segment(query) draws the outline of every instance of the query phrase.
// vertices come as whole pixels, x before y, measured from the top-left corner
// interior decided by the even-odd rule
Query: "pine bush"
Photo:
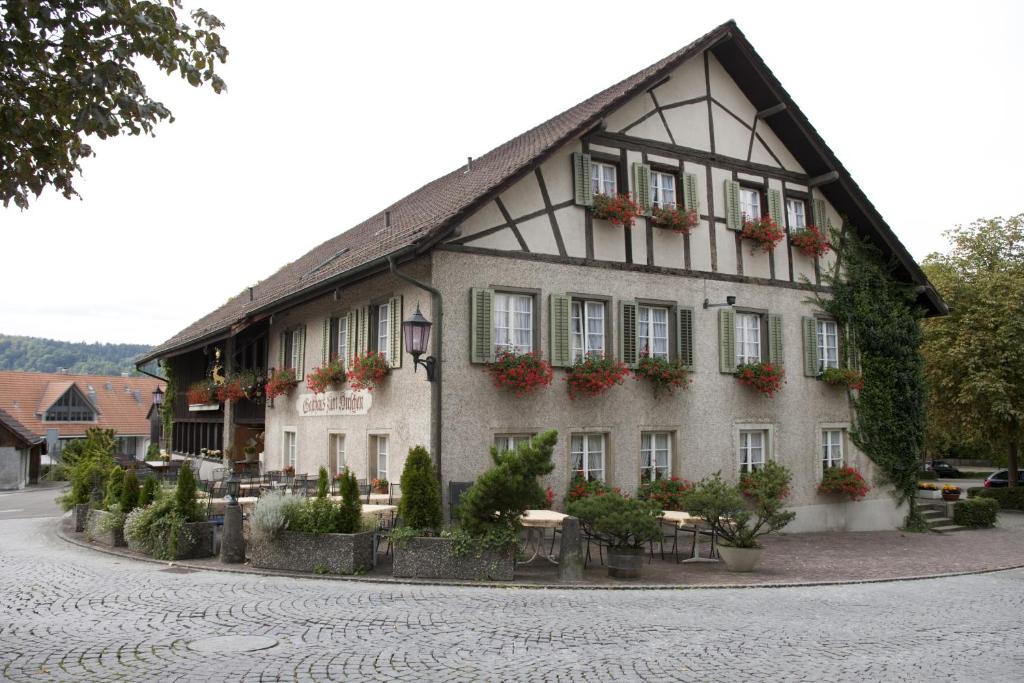
[[[403,525],[428,533],[436,533],[442,524],[441,490],[431,456],[423,446],[416,446],[410,450],[400,480],[402,495],[399,507],[399,513]]]

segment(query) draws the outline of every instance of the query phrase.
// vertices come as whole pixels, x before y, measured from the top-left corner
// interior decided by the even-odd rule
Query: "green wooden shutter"
[[[278,370],[286,368],[286,360],[287,332],[281,332],[279,336],[279,355]]]
[[[740,200],[740,186],[737,181],[729,180],[724,180],[724,189],[727,225],[728,229],[735,230],[741,230],[743,221]]]
[[[359,320],[359,313],[357,309],[353,309],[346,314],[346,358],[342,361],[350,368],[357,352],[357,340]]]
[[[366,355],[369,350],[369,328],[371,320],[370,311],[370,306],[362,307],[359,317],[359,338],[357,352],[361,355]]]
[[[495,359],[493,338],[493,323],[494,291],[490,289],[478,288],[471,288],[471,363],[486,363],[491,362]]]
[[[326,365],[330,359],[330,348],[331,326],[331,317],[327,317],[323,320],[322,333],[322,347],[321,366]]]
[[[567,367],[572,364],[571,333],[571,297],[564,295],[550,294],[550,362],[553,367]]]
[[[621,361],[631,368],[636,368],[639,358],[637,331],[637,304],[633,302],[619,301],[619,318],[620,322],[619,339],[619,356]]]
[[[719,312],[719,342],[720,372],[730,374],[734,373],[737,368],[735,338],[735,311],[730,308],[721,308]]]
[[[779,314],[770,314],[767,316],[768,328],[768,341],[769,345],[768,352],[768,359],[772,364],[779,365],[784,364],[783,335],[782,316]]]
[[[390,299],[389,304],[389,348],[387,351],[389,364],[391,368],[400,368],[402,364],[402,296],[400,295]]]
[[[695,342],[694,329],[694,309],[691,307],[679,307],[677,311],[679,326],[678,332],[677,351],[679,361],[688,369],[692,371],[695,369],[694,353]]]
[[[814,199],[812,202],[813,220],[816,227],[823,231],[826,229],[828,221],[826,210],[826,202],[822,199]]]
[[[768,189],[768,207],[770,216],[781,229],[785,226],[785,217],[783,207],[782,193],[778,190]]]
[[[817,376],[819,364],[817,338],[817,326],[815,317],[802,317],[803,340],[804,346],[803,352],[804,358],[804,375],[812,377]]]
[[[306,335],[306,326],[304,325],[299,329],[298,338],[299,349],[298,362],[298,366],[296,369],[296,376],[301,380],[305,375],[305,357]]]
[[[574,152],[572,156],[573,160],[575,199],[576,205],[587,206],[592,206],[593,202],[593,197],[591,175],[591,158],[589,154],[578,152]]]
[[[685,209],[688,211],[696,211],[699,215],[700,209],[700,205],[697,186],[697,175],[694,173],[685,173],[683,176],[683,188]]]
[[[330,316],[326,322],[329,328],[327,339],[328,350],[327,353],[327,362],[338,360],[344,365],[345,359],[339,357],[338,350],[338,324],[339,318]]]
[[[636,202],[644,215],[649,215],[652,207],[651,194],[651,175],[650,166],[637,162],[633,162],[632,168],[634,184],[635,198]]]

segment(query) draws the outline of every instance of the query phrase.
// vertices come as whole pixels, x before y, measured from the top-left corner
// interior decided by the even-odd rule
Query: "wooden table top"
[[[522,526],[529,528],[560,528],[563,521],[568,515],[555,511],[544,509],[538,510],[527,510],[521,519]]]

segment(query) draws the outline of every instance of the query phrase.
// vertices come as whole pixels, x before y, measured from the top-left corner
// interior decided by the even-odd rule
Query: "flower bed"
[[[596,194],[593,199],[592,215],[596,218],[607,220],[615,225],[620,225],[626,228],[630,228],[634,225],[636,217],[642,213],[635,201],[628,195],[624,194],[614,195]]]
[[[851,369],[843,368],[827,368],[818,375],[818,379],[831,386],[845,386],[852,390],[859,390],[863,389],[864,381],[861,373]]]
[[[791,231],[790,236],[790,242],[802,252],[806,255],[812,258],[822,256],[831,250],[831,246],[818,228],[813,225],[809,225],[802,229]]]
[[[363,390],[372,391],[381,385],[390,372],[390,366],[385,356],[378,352],[372,351],[364,355],[355,356],[347,376],[352,388],[356,390]]]
[[[284,368],[273,371],[265,386],[265,395],[270,399],[289,394],[298,384],[295,370],[291,368]]]
[[[870,488],[859,471],[853,467],[839,467],[826,469],[817,490],[822,494],[835,494],[846,496],[853,501],[859,500],[865,497]]]
[[[688,211],[675,208],[657,208],[652,208],[651,217],[652,224],[658,227],[669,229],[683,235],[688,234],[697,224],[699,220],[698,213],[692,209]]]
[[[784,232],[771,217],[767,215],[755,220],[745,220],[741,232],[741,237],[752,241],[765,252],[772,252],[785,236]]]
[[[569,369],[569,373],[565,380],[568,384],[569,396],[572,401],[580,396],[593,397],[603,393],[612,386],[623,383],[623,379],[630,372],[625,364],[613,358],[596,354],[590,354],[575,362]]]
[[[541,388],[546,387],[552,382],[553,374],[552,367],[548,362],[541,359],[540,354],[536,352],[521,354],[506,351],[499,354],[495,362],[487,365],[486,370],[490,375],[495,387],[507,389],[517,396],[521,396],[532,393]]]
[[[324,393],[328,387],[342,384],[346,379],[346,373],[340,360],[334,360],[321,367],[316,367],[306,378],[308,388],[315,394]]]
[[[770,363],[759,362],[740,365],[734,373],[740,383],[751,387],[767,398],[772,398],[781,388],[784,381],[784,370]]]
[[[658,358],[642,355],[637,367],[633,372],[635,380],[645,379],[652,384],[654,394],[656,398],[665,393],[671,396],[677,388],[685,388],[689,383],[689,372],[678,360],[672,361],[665,358]]]

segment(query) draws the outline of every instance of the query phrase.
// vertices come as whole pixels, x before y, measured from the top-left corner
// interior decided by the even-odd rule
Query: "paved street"
[[[0,679],[15,681],[66,680],[276,681],[281,680],[682,680],[686,681],[807,680],[1020,681],[1024,665],[1024,571],[920,581],[818,588],[619,591],[527,590],[384,585],[208,572],[174,573],[159,565],[114,557],[67,544],[55,535],[53,518],[0,520]],[[246,653],[224,651],[231,645],[205,639],[233,634],[270,637],[268,649]],[[0,509],[23,507],[7,495],[0,498]]]

